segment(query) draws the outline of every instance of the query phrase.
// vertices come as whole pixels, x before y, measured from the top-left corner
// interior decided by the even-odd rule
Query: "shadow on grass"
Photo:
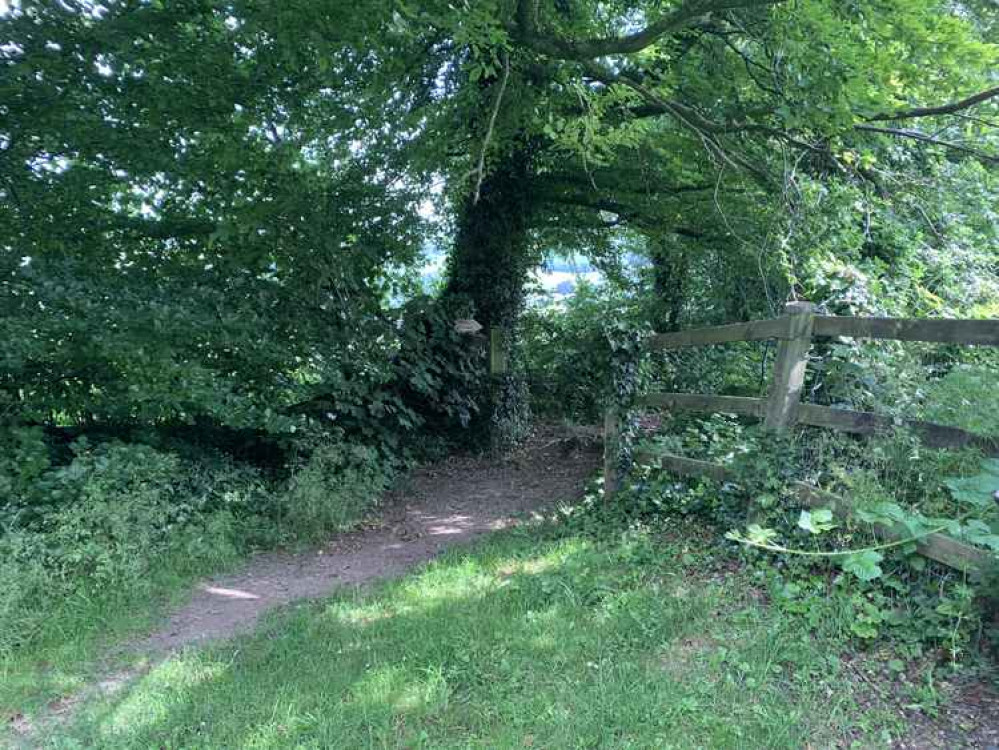
[[[696,581],[643,543],[598,548],[578,538],[545,543],[510,533],[469,552],[453,552],[414,575],[370,590],[346,592],[328,601],[299,606],[268,618],[256,634],[206,650],[187,652],[157,667],[120,697],[93,707],[68,734],[51,738],[51,746],[264,748],[309,747],[797,747],[843,729],[847,706],[829,702],[823,685],[793,682],[786,664],[823,664],[824,651],[755,605],[741,606],[732,585]]]

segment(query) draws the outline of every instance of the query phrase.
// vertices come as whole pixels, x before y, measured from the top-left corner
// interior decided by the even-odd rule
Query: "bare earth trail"
[[[508,526],[519,516],[580,496],[586,479],[597,466],[598,456],[594,449],[566,451],[562,440],[539,438],[534,444],[505,459],[457,457],[417,471],[386,499],[386,507],[378,526],[337,537],[319,548],[300,554],[266,554],[255,557],[241,572],[201,584],[189,603],[171,615],[164,626],[133,646],[139,652],[152,655],[168,653],[191,644],[226,637],[250,630],[264,612],[294,600],[325,596],[339,587],[395,576],[436,556],[442,549]]]
[[[294,601],[325,596],[345,585],[358,585],[399,575],[437,556],[445,548],[469,542],[489,532],[508,527],[527,514],[578,498],[600,459],[595,444],[576,445],[577,439],[547,432],[537,435],[517,452],[501,458],[457,456],[416,471],[385,498],[377,525],[338,536],[321,546],[302,553],[268,553],[255,556],[237,572],[201,583],[185,605],[169,615],[161,626],[148,635],[111,651],[140,657],[145,666],[108,671],[77,693],[58,699],[32,720],[22,717],[11,723],[15,747],[28,748],[69,721],[81,705],[94,696],[115,694],[153,666],[186,647],[249,632],[265,612]]]

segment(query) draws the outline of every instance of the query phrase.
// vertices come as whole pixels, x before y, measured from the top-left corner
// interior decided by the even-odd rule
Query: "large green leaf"
[[[797,525],[812,534],[820,534],[836,527],[837,525],[833,520],[833,512],[829,509],[822,508],[809,511],[802,509]]]
[[[882,569],[879,564],[883,559],[883,555],[876,551],[868,550],[844,557],[841,564],[844,571],[852,574],[862,581],[870,581],[879,578],[883,573]]]
[[[982,471],[974,476],[947,480],[945,483],[955,500],[981,508],[986,508],[999,500],[999,459],[988,459],[983,461],[981,465]]]

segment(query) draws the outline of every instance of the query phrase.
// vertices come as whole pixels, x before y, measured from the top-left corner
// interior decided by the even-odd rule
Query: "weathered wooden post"
[[[603,466],[604,484],[603,496],[604,502],[609,502],[618,489],[620,481],[620,424],[619,413],[617,405],[612,403],[605,411],[604,430],[604,447]]]
[[[764,423],[767,430],[784,431],[794,425],[803,388],[813,328],[814,306],[811,302],[792,302],[785,305],[785,316],[787,320],[787,332],[785,337],[779,340],[772,383],[765,410]]]
[[[803,387],[813,330],[814,305],[809,302],[792,302],[785,305],[784,316],[786,327],[784,337],[779,339],[772,381],[764,413],[764,424],[767,431],[784,432],[795,424]],[[747,512],[747,524],[757,522],[761,509],[751,497]]]

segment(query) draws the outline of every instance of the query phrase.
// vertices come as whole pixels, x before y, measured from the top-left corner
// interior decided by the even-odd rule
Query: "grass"
[[[841,665],[836,613],[831,606],[825,630],[807,632],[800,620],[768,608],[745,574],[711,567],[716,550],[696,551],[696,542],[627,535],[604,543],[577,536],[556,537],[541,529],[524,529],[500,534],[471,550],[455,551],[401,580],[285,610],[268,618],[255,634],[206,649],[192,650],[156,667],[119,694],[85,707],[75,723],[47,739],[50,748],[167,748],[512,748],[539,747],[784,748],[881,745],[892,728],[885,716],[862,709],[857,701],[860,692]]]
[[[231,567],[237,559],[234,551],[223,549],[213,558],[193,560],[178,551],[162,554],[146,579],[93,597],[79,594],[58,600],[48,606],[40,632],[26,648],[0,655],[0,720],[23,713],[30,714],[52,701],[75,692],[93,680],[102,668],[102,657],[110,647],[140,633],[149,631],[167,609],[178,604],[189,595],[194,582],[204,575]]]

